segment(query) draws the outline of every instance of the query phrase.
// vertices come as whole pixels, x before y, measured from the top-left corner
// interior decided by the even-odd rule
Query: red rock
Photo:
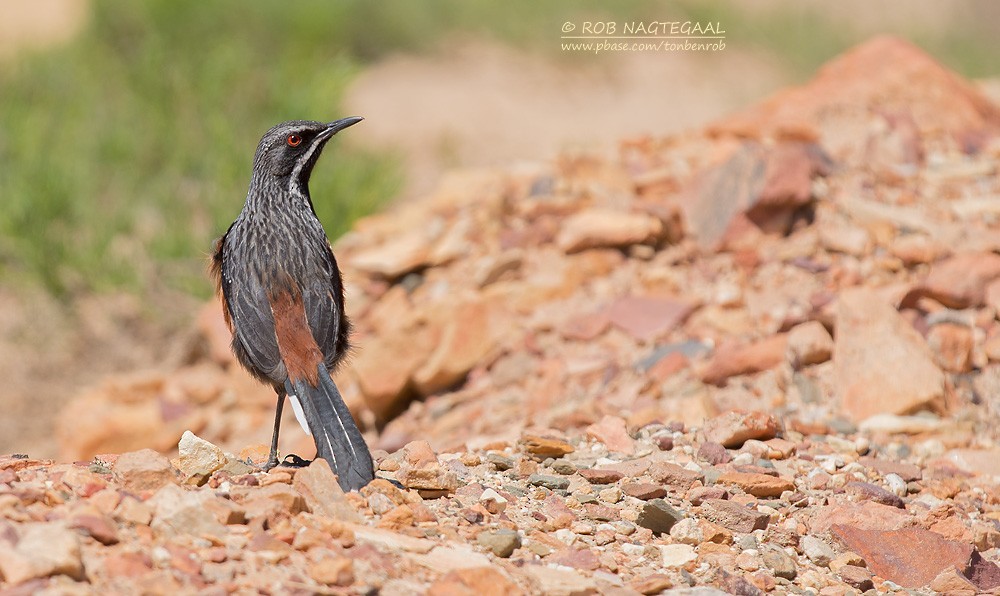
[[[628,460],[616,463],[602,465],[601,469],[613,470],[623,474],[625,477],[634,478],[638,477],[645,473],[650,467],[651,463],[648,458],[640,458],[636,459]]]
[[[591,468],[578,469],[578,473],[589,482],[593,484],[613,484],[625,476],[619,471],[607,469]]]
[[[860,500],[868,500],[885,505],[902,509],[905,505],[901,498],[885,489],[871,483],[854,481],[848,483],[844,488],[846,493]]]
[[[986,290],[990,283],[1000,277],[1000,255],[990,252],[978,252],[958,254],[933,265],[930,272],[923,281],[903,298],[902,304],[906,306],[913,305],[920,297],[929,297],[949,308],[958,309],[982,306],[985,302]]]
[[[922,476],[921,468],[917,465],[866,456],[859,458],[858,463],[866,467],[877,471],[884,476],[891,473],[898,474],[905,482],[920,480]]]
[[[404,460],[407,464],[417,467],[423,467],[434,464],[438,464],[438,460],[437,456],[427,441],[421,440],[417,440],[406,444],[402,449]]]
[[[779,334],[750,344],[742,345],[732,342],[721,345],[714,353],[706,368],[702,372],[701,377],[704,382],[717,385],[723,385],[727,379],[733,376],[755,373],[773,368],[784,362],[787,342],[787,335]]]
[[[608,308],[608,316],[611,323],[629,334],[636,339],[644,341],[651,341],[666,334],[684,321],[693,309],[693,305],[673,298],[645,296],[631,296],[618,299]]]
[[[921,336],[895,309],[881,301],[870,289],[850,289],[840,294],[837,307],[836,338],[834,356],[834,381],[845,412],[852,420],[859,421],[879,413],[906,414],[929,408],[942,408],[944,397],[944,376],[933,360],[933,355]]]
[[[764,412],[751,412],[729,411],[707,421],[702,430],[706,441],[720,444],[728,448],[738,448],[747,440],[751,439],[764,440],[774,438],[781,429],[781,423],[777,418]]]
[[[649,376],[657,381],[662,382],[688,367],[690,363],[689,358],[680,352],[673,352],[656,361],[646,372]]]
[[[69,523],[70,528],[81,530],[87,535],[104,545],[111,545],[119,542],[119,536],[115,524],[106,516],[95,510],[91,512],[85,511],[75,514],[71,519]]]
[[[671,462],[655,462],[650,465],[649,472],[650,477],[655,481],[679,491],[687,491],[694,484],[703,478],[703,474],[689,470]]]
[[[833,525],[845,525],[873,531],[883,531],[896,530],[915,524],[916,520],[906,512],[895,507],[884,505],[871,501],[863,501],[856,503],[837,503],[814,509],[812,519],[808,525],[811,534],[821,534],[828,531]]]
[[[873,589],[872,572],[865,568],[853,565],[844,565],[837,574],[841,580],[850,586],[861,591],[865,591]]]
[[[715,131],[734,133],[740,136],[768,136],[792,134],[803,129],[820,133],[823,144],[838,152],[858,143],[857,135],[865,133],[872,112],[909,114],[921,136],[944,135],[954,138],[1000,127],[1000,110],[972,85],[945,68],[911,43],[889,36],[880,36],[859,45],[828,62],[810,82],[803,86],[784,90],[756,105],[726,118],[713,127]]]
[[[719,569],[715,582],[725,593],[730,594],[744,596],[764,596],[764,591],[740,575],[730,573],[725,569]],[[772,576],[768,587],[775,582]]]
[[[697,457],[713,465],[723,464],[729,462],[732,458],[727,449],[722,445],[718,443],[707,441],[700,445],[697,452]]]
[[[434,347],[435,334],[425,325],[412,323],[401,329],[378,335],[365,342],[362,348],[350,362],[350,366],[358,380],[358,385],[367,405],[379,420],[388,420],[402,409],[407,402],[407,395],[412,377],[426,360]]]
[[[588,314],[575,316],[566,321],[560,330],[564,338],[581,341],[589,341],[595,339],[604,333],[610,327],[610,319],[606,309],[601,309],[596,312]]]
[[[830,528],[831,534],[847,548],[861,555],[873,573],[907,588],[918,588],[928,585],[942,571],[952,566],[965,569],[974,551],[971,545],[946,540],[936,533],[919,528],[885,531],[866,530],[850,526],[837,524]]]
[[[135,578],[143,576],[152,569],[152,561],[148,554],[140,552],[109,552],[103,558],[102,562],[105,574],[111,578]]]
[[[972,356],[974,344],[973,330],[968,326],[951,323],[939,323],[931,327],[927,335],[927,342],[935,356],[935,360],[940,367],[946,371],[956,373],[962,373],[969,372],[972,368]]]
[[[742,236],[757,229],[773,233],[784,233],[788,231],[795,210],[808,203],[812,197],[811,181],[815,176],[825,174],[829,169],[829,161],[817,144],[797,142],[783,142],[771,147],[752,142],[744,144],[725,162],[695,176],[693,185],[686,190],[687,199],[682,204],[687,224],[701,247],[711,248],[726,244],[731,248],[743,248]]]
[[[497,300],[478,300],[464,302],[445,308],[447,313],[438,342],[423,365],[414,372],[412,379],[417,390],[424,396],[447,388],[462,380],[474,366],[485,363],[487,356],[495,350],[501,335],[507,327],[507,316],[502,305]]]
[[[590,549],[584,548],[582,549],[570,548],[554,554],[547,558],[549,562],[574,568],[590,571],[594,571],[600,567],[600,562],[596,554]]]
[[[600,521],[613,521],[619,519],[619,510],[608,506],[595,503],[588,503],[583,507],[588,518]]]
[[[973,552],[969,565],[963,571],[963,576],[968,578],[980,591],[995,591],[1000,585],[1000,567],[992,561],[988,561],[983,558],[979,552]]]
[[[633,455],[635,448],[635,442],[629,435],[626,429],[625,421],[619,417],[606,415],[598,422],[587,427],[586,432],[592,438],[602,443],[612,452],[616,452],[628,455]]]
[[[721,487],[713,486],[705,487],[704,485],[690,489],[684,497],[695,506],[701,505],[704,501],[715,499],[720,500],[729,498],[728,492]]]
[[[554,493],[546,496],[543,507],[543,511],[554,529],[568,528],[577,518],[575,513],[568,507],[563,499]]]
[[[977,586],[967,578],[954,566],[939,573],[928,587],[936,593],[941,594],[947,594],[950,596],[958,596],[962,595],[975,596],[978,592]]]
[[[628,587],[646,596],[660,594],[673,586],[673,582],[669,576],[661,573],[653,573],[640,578],[636,578],[629,582]]]
[[[450,571],[439,580],[431,585],[427,592],[428,596],[520,596],[525,593],[518,585],[514,583],[498,569],[491,567],[473,567]]]
[[[795,491],[795,484],[788,479],[776,477],[764,474],[735,472],[726,472],[719,477],[717,482],[725,484],[735,484],[751,495],[764,498],[769,497],[777,497],[786,491]]]
[[[704,516],[709,520],[731,531],[745,533],[767,528],[770,518],[766,513],[762,513],[735,502],[716,499],[707,499],[701,505]]]
[[[674,440],[672,436],[665,434],[659,434],[652,437],[654,444],[662,451],[669,451],[673,450],[674,446]]]
[[[667,493],[666,489],[660,485],[650,483],[638,482],[624,483],[621,488],[622,492],[626,495],[644,500],[648,500],[665,496]]]
[[[533,455],[541,457],[561,457],[575,451],[574,447],[563,438],[549,434],[542,434],[527,431],[522,434],[518,444],[525,451]]]

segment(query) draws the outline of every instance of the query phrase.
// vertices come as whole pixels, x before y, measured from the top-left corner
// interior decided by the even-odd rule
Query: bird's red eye
[[[302,137],[294,134],[287,137],[287,144],[292,147],[296,147],[300,145],[302,141]]]

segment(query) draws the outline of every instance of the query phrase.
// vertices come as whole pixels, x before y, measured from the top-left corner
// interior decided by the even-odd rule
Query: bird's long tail
[[[369,450],[347,406],[324,365],[319,364],[318,386],[314,387],[305,379],[297,379],[294,383],[290,380],[285,382],[287,394],[297,396],[317,449],[317,456],[326,460],[337,475],[341,488],[346,491],[357,490],[368,484],[374,478],[373,461]]]

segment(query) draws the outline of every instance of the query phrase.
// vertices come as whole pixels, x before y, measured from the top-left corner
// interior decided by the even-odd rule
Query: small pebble
[[[898,474],[890,473],[884,477],[888,490],[892,493],[900,497],[905,497],[908,493],[907,483]]]
[[[533,486],[537,486],[547,488],[551,490],[566,490],[570,484],[570,479],[553,476],[538,474],[531,474],[528,479],[528,483]]]

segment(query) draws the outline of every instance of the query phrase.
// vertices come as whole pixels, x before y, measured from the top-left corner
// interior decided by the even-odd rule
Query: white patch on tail
[[[302,407],[297,397],[298,396],[291,394],[286,395],[290,400],[295,417],[303,430],[304,430],[306,434],[312,436],[312,433],[310,429]]]

